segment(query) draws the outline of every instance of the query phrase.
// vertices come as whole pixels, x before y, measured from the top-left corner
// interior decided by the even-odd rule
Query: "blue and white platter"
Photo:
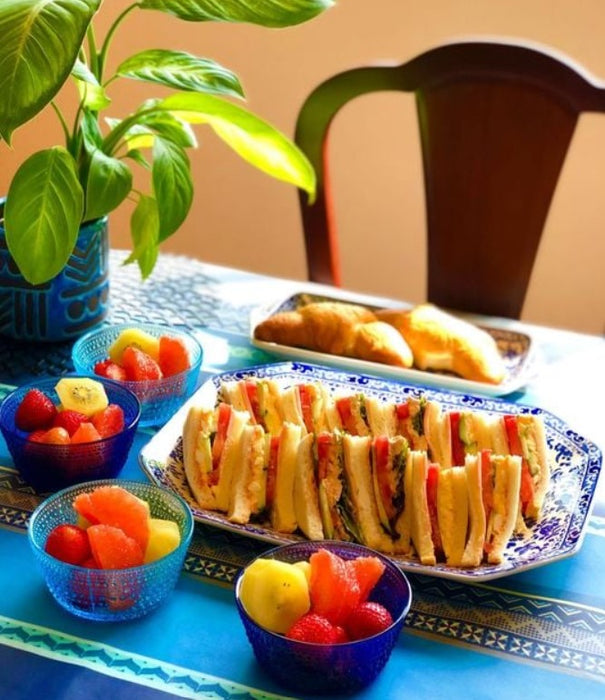
[[[494,579],[548,564],[573,555],[582,544],[602,463],[602,454],[596,446],[555,416],[539,408],[507,402],[499,398],[471,395],[403,384],[393,381],[300,362],[283,362],[220,374],[208,379],[141,451],[139,457],[141,467],[153,482],[177,492],[188,502],[197,521],[275,545],[300,540],[302,536],[281,534],[263,525],[253,524],[239,525],[231,523],[220,513],[201,509],[196,503],[187,483],[182,460],[182,430],[187,413],[192,405],[214,406],[220,382],[251,377],[273,379],[283,388],[296,383],[320,381],[334,393],[362,392],[385,401],[400,401],[403,397],[424,395],[428,399],[439,402],[445,410],[460,409],[478,410],[494,414],[542,414],[551,469],[551,480],[540,520],[530,528],[529,534],[514,536],[507,546],[505,560],[499,565],[485,565],[472,569],[455,568],[442,564],[427,567],[418,560],[395,556],[391,557],[403,570],[468,582]]]

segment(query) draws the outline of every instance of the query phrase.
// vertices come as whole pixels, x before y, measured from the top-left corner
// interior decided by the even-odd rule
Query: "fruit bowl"
[[[120,473],[127,459],[139,421],[141,409],[139,400],[128,388],[114,381],[96,378],[104,388],[109,402],[120,406],[123,412],[123,426],[118,433],[94,441],[75,444],[62,444],[33,441],[31,433],[17,427],[15,420],[19,407],[30,390],[40,390],[56,405],[62,403],[56,391],[56,385],[63,377],[41,379],[19,387],[6,396],[0,407],[0,428],[14,463],[24,480],[40,493],[54,491],[80,482],[115,477]],[[90,381],[78,375],[67,375],[70,379]]]
[[[242,584],[245,568],[236,581],[235,598],[239,614],[258,663],[278,683],[299,693],[349,693],[357,691],[373,682],[385,666],[395,645],[410,607],[412,598],[411,587],[405,574],[389,559],[361,545],[346,542],[326,541],[304,541],[277,547],[261,555],[256,559],[272,559],[292,563],[309,560],[311,555],[321,549],[327,550],[345,560],[370,556],[378,558],[384,565],[384,571],[370,594],[369,600],[384,606],[392,616],[392,625],[372,636],[342,643],[322,644],[292,639],[262,627],[248,614],[241,598]],[[340,597],[343,591],[335,589],[333,594]]]
[[[109,349],[124,331],[137,330],[156,338],[167,335],[182,342],[186,348],[189,356],[189,369],[157,379],[144,379],[137,381],[123,379],[119,382],[132,391],[141,401],[141,412],[140,427],[161,426],[169,419],[196,388],[203,355],[202,347],[194,337],[185,331],[170,326],[148,323],[135,323],[103,326],[89,332],[77,340],[72,349],[72,361],[76,372],[96,377],[94,366],[107,360],[109,356]]]
[[[28,538],[39,568],[50,592],[58,604],[69,612],[79,617],[97,621],[121,621],[139,618],[153,611],[166,600],[176,585],[193,532],[193,519],[189,507],[179,495],[149,483],[110,479],[79,484],[60,491],[43,501],[32,514],[28,527]],[[56,526],[77,521],[77,515],[73,508],[73,501],[79,494],[88,493],[100,486],[118,485],[149,504],[151,517],[175,521],[180,533],[180,544],[172,552],[150,563],[123,569],[110,569],[90,568],[63,562],[45,551],[46,540]]]

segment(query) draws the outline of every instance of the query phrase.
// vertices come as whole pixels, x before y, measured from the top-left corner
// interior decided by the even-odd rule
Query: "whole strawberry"
[[[286,634],[288,638],[299,641],[318,644],[332,644],[339,643],[346,640],[346,636],[342,628],[334,625],[326,618],[321,615],[314,613],[307,613],[297,620]]]
[[[387,609],[379,603],[367,601],[358,605],[352,612],[345,624],[345,628],[351,640],[358,640],[373,636],[385,630],[393,624],[393,620],[391,615]]]
[[[70,564],[81,565],[92,556],[91,550],[87,533],[85,529],[73,524],[66,523],[56,526],[49,534],[45,544],[45,551],[52,556],[62,561]]]
[[[51,425],[56,415],[57,411],[55,406],[51,399],[39,389],[30,389],[24,396],[15,413],[15,424],[18,429],[28,432],[41,429],[45,429]]]

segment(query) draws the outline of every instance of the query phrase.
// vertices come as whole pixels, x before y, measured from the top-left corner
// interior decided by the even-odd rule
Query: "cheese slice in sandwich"
[[[298,449],[302,434],[301,426],[286,422],[283,426],[279,438],[279,443],[274,480],[274,492],[272,504],[270,510],[270,517],[272,528],[279,532],[292,533],[297,529],[297,522],[294,503],[294,486]]]
[[[461,566],[466,545],[469,519],[469,504],[466,468],[462,466],[456,466],[444,469],[439,472],[437,494],[437,510],[442,548],[448,565],[456,567]]]
[[[487,514],[486,538],[484,547],[487,553],[487,559],[489,564],[499,564],[503,562],[505,549],[514,531],[517,518],[521,480],[521,457],[510,455],[491,455],[491,471],[490,475],[492,494],[492,506]]]
[[[427,490],[429,473],[429,463],[427,453],[423,451],[410,451],[406,468],[406,508],[410,508],[410,525],[412,542],[417,555],[423,565],[436,565],[436,556],[433,538],[433,519],[429,510]]]
[[[409,524],[404,520],[405,506],[405,475],[407,459],[409,448],[406,439],[402,436],[377,435],[372,440],[370,455],[373,491],[376,502],[379,520],[382,528],[393,540],[394,551],[398,553],[410,554],[411,547],[410,532]]]
[[[266,434],[261,425],[246,425],[243,429],[240,441],[239,463],[233,477],[231,497],[229,505],[228,516],[229,521],[240,524],[245,524],[249,522],[252,516],[256,516],[264,511],[266,500],[266,477],[265,456]]]
[[[320,540],[324,539],[323,525],[319,505],[319,495],[317,479],[317,464],[314,446],[315,436],[312,432],[302,438],[299,444],[294,483],[294,506],[296,520],[300,529],[307,538],[313,540]]]
[[[480,565],[483,559],[486,528],[486,517],[483,499],[481,468],[481,462],[487,460],[486,470],[491,470],[491,450],[484,450],[478,455],[467,455],[465,459],[466,480],[468,501],[469,522],[468,537],[460,565],[464,567],[476,567]]]
[[[394,553],[393,539],[384,531],[379,518],[378,509],[373,487],[370,460],[371,438],[367,436],[361,436],[343,435],[344,469],[353,516],[358,528],[361,538],[361,542],[366,546],[384,553]]]

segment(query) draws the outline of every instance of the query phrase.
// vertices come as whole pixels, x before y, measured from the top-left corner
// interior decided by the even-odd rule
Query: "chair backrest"
[[[544,225],[564,160],[580,113],[605,111],[605,88],[568,60],[529,45],[488,41],[449,43],[432,49],[401,65],[377,65],[357,68],[335,75],[318,86],[305,101],[298,115],[295,139],[316,169],[318,181],[317,197],[313,205],[301,194],[301,205],[309,280],[341,286],[337,235],[327,171],[329,127],[335,115],[351,99],[370,92],[399,90],[415,94],[423,160],[427,225],[428,277],[427,300],[447,308],[519,318]]]

